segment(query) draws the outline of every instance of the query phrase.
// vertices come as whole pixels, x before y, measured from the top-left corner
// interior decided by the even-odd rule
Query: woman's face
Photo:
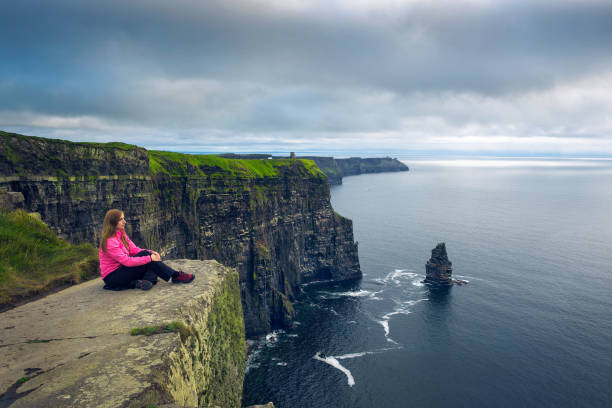
[[[126,221],[123,213],[122,212],[121,217],[118,222],[116,227],[117,231],[123,231],[125,227],[126,223]]]

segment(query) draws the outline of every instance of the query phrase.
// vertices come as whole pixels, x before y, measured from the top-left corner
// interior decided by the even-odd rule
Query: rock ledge
[[[173,267],[196,275],[196,280],[189,285],[160,282],[150,291],[129,290],[117,292],[103,290],[99,279],[75,286],[47,297],[0,314],[0,352],[3,356],[0,372],[0,405],[15,407],[138,407],[150,404],[176,404],[180,406],[212,406],[239,407],[245,366],[244,326],[237,272],[214,261],[174,260],[167,263]],[[171,332],[148,336],[130,336],[131,329],[165,324],[180,321],[188,330],[188,335]]]

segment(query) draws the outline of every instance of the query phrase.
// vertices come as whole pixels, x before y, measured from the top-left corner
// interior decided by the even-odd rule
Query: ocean
[[[273,401],[276,407],[612,407],[612,160],[539,158],[521,159],[484,159],[468,160],[406,160],[411,172],[361,175],[343,178],[344,185],[331,187],[332,205],[337,212],[352,219],[364,279],[341,284],[316,283],[305,285],[297,303],[297,323],[294,329],[271,333],[259,340],[249,358],[242,405]],[[470,281],[467,285],[434,291],[422,284],[426,263],[438,242],[445,242],[454,277]]]

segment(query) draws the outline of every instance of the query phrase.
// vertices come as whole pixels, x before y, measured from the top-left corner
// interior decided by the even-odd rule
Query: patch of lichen
[[[270,248],[269,250],[264,243],[260,242],[256,242],[255,245],[255,253],[258,259],[270,261],[272,260]]]
[[[192,330],[184,323],[180,321],[174,321],[162,324],[154,326],[147,326],[139,328],[135,328],[130,331],[131,336],[142,335],[149,336],[158,334],[175,332],[180,334],[181,339],[184,343],[188,337],[192,335]]]
[[[238,274],[232,273],[227,276],[220,292],[215,298],[211,306],[206,325],[209,338],[207,348],[214,351],[215,359],[209,363],[211,376],[208,380],[207,388],[201,390],[199,397],[199,406],[219,406],[236,407],[240,406],[244,374],[246,367],[246,356],[245,333],[239,287]]]

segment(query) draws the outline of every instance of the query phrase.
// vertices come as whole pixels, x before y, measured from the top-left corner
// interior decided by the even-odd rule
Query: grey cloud
[[[322,9],[299,13],[238,1],[197,1],[193,0],[132,2],[120,1],[26,1],[1,3],[0,9],[0,111],[65,116],[95,116],[117,126],[165,129],[160,141],[169,134],[181,134],[188,139],[213,138],[218,130],[245,135],[315,133],[336,134],[339,139],[349,132],[399,132],[407,119],[437,117],[449,127],[460,127],[472,122],[488,125],[529,119],[526,128],[552,127],[547,118],[533,118],[513,104],[522,94],[612,71],[612,3],[547,2],[534,5],[527,2],[500,2],[485,6],[444,2],[420,3],[395,10],[394,14],[340,14],[333,17]],[[364,99],[359,96],[386,94],[388,99]],[[470,103],[460,105],[467,94]],[[580,134],[573,128],[567,134]]]

